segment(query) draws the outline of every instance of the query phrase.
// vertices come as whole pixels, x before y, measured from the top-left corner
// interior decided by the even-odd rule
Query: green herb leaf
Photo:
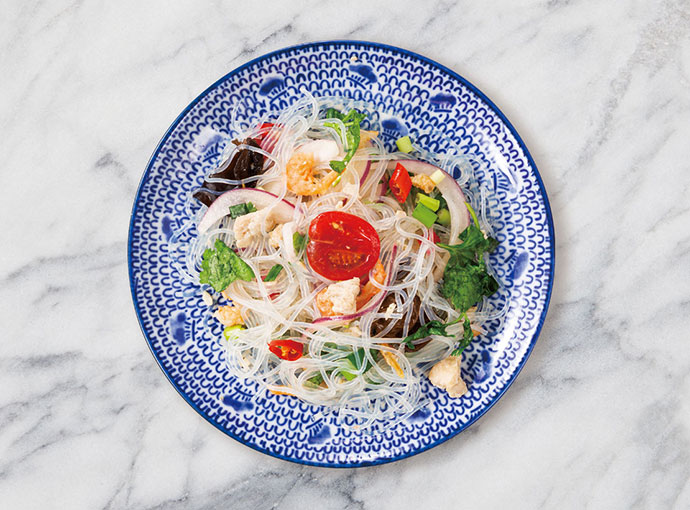
[[[230,264],[234,273],[235,273],[237,279],[245,281],[251,281],[255,276],[253,271],[249,265],[237,255],[234,251],[230,251],[231,255],[230,260]]]
[[[455,308],[463,313],[463,336],[457,348],[453,351],[452,355],[460,355],[473,339],[473,333],[466,311],[484,297],[492,296],[500,287],[494,277],[488,273],[483,253],[490,253],[497,247],[498,243],[495,239],[485,236],[478,226],[474,212],[468,204],[468,209],[475,220],[475,224],[469,225],[460,235],[461,244],[451,246],[439,243],[439,246],[449,251],[451,255],[444,271],[441,293],[450,301]]]
[[[325,117],[328,118],[336,118],[342,120],[344,119],[345,115],[341,113],[341,112],[334,108],[328,108],[325,113]]]
[[[343,161],[331,160],[329,164],[330,167],[334,170],[339,173],[341,173],[345,170],[346,166],[345,162]]]
[[[360,368],[363,375],[370,367],[364,348],[359,348],[344,358],[346,365],[352,371],[342,370],[341,373],[346,380],[351,380],[361,374],[353,372],[360,372]],[[372,351],[370,351],[372,357],[376,354]]]
[[[306,386],[316,388],[320,386],[324,379],[320,372],[319,373],[306,380]]]
[[[415,348],[412,343],[413,341],[435,335],[448,337],[452,337],[453,335],[447,333],[446,328],[458,322],[458,320],[445,324],[437,320],[432,320],[421,326],[413,333],[404,338],[401,343],[414,350]]]
[[[465,313],[464,317],[463,328],[463,336],[458,346],[450,355],[459,356],[464,350],[470,344],[474,337],[474,333],[473,333],[469,319]]]
[[[366,118],[366,114],[360,112],[355,109],[350,110],[346,115],[333,108],[329,108],[326,112],[326,118],[336,118],[342,121],[346,129],[345,133],[341,132],[337,123],[325,123],[325,125],[338,131],[344,144],[348,148],[343,160],[339,161],[333,160],[329,162],[331,168],[338,173],[342,173],[357,150],[360,142],[360,124]]]
[[[307,243],[307,236],[303,235],[296,231],[293,235],[293,244],[295,252],[299,254],[303,250]]]
[[[441,247],[449,251],[451,255],[444,272],[443,283],[441,290],[443,294],[453,305],[457,309],[465,312],[484,297],[492,295],[499,287],[497,282],[488,272],[483,257],[483,253],[493,251],[498,244],[496,240],[485,237],[481,230],[474,225],[469,225],[460,235],[461,244],[453,245],[437,244]]]
[[[232,219],[236,219],[237,217],[251,213],[257,211],[256,207],[250,202],[244,203],[229,206],[229,214]]]
[[[249,281],[254,278],[254,274],[250,266],[245,262],[221,240],[216,239],[213,249],[207,249],[203,254],[199,279],[200,283],[205,284],[210,284],[216,291],[220,292],[224,290],[233,282],[238,279]]]
[[[458,237],[463,243],[454,245],[449,245],[438,243],[438,246],[445,249],[451,253],[451,260],[456,259],[454,263],[462,262],[467,264],[471,264],[477,260],[482,260],[484,252],[491,252],[497,247],[498,243],[495,239],[489,237],[485,237],[482,231],[477,227],[473,225],[469,225]]]
[[[499,287],[496,281],[486,270],[484,262],[468,265],[453,265],[445,269],[442,291],[443,295],[451,302],[456,309],[465,311],[480,301],[483,297],[492,295]],[[452,256],[449,264],[453,261]]]
[[[268,273],[264,279],[264,282],[270,282],[275,281],[278,276],[283,269],[282,265],[277,264],[272,267],[271,268]]]

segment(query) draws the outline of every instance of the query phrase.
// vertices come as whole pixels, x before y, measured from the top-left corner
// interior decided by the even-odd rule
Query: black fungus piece
[[[372,331],[374,335],[378,334],[384,330],[391,321],[395,321],[395,325],[392,328],[385,336],[398,337],[402,336],[405,319],[389,319],[379,318],[372,322]],[[413,331],[419,319],[419,314],[421,303],[419,296],[415,296],[411,309],[408,313],[411,315],[409,325],[409,332]],[[379,309],[380,312],[385,312],[390,305],[396,302],[394,294],[388,294],[384,299]]]
[[[208,190],[203,188],[199,188],[194,192],[193,196],[194,198],[208,207],[213,203],[218,196],[219,195]]]
[[[209,178],[217,178],[240,181],[263,173],[264,157],[260,153],[247,149],[241,149],[236,151],[232,158],[227,162],[216,172],[210,175]],[[252,182],[249,186],[215,182],[210,182],[205,180],[201,187],[193,195],[193,197],[209,207],[218,195],[226,191],[239,187],[251,187]],[[260,149],[260,146],[254,139],[248,138],[240,143]],[[237,146],[240,142],[233,140]]]

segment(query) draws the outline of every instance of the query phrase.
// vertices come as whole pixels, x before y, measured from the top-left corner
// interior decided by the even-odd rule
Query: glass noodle
[[[379,136],[373,138],[369,147],[359,149],[338,183],[322,196],[297,197],[287,189],[285,167],[296,148],[313,139],[335,140],[344,153],[339,134],[321,118],[326,108],[337,107],[343,112],[355,107],[368,115],[368,129],[378,130],[378,113],[373,105],[336,97],[318,97],[307,94],[281,112],[271,112],[251,126],[240,121],[237,104],[231,114],[231,131],[241,140],[259,135],[258,126],[267,121],[282,127],[272,132],[276,142],[271,153],[249,145],[230,145],[223,158],[225,162],[240,148],[258,152],[266,158],[265,173],[243,181],[206,178],[212,182],[258,187],[276,194],[275,204],[285,198],[296,205],[291,222],[284,226],[278,249],[271,246],[268,235],[258,237],[239,253],[256,274],[264,276],[276,263],[284,267],[274,282],[265,282],[260,278],[233,282],[225,292],[240,309],[246,328],[238,331],[232,341],[218,338],[226,351],[227,368],[233,376],[258,383],[264,390],[296,397],[336,414],[343,425],[369,431],[384,429],[416,412],[426,404],[422,379],[433,364],[451,354],[457,342],[456,337],[435,336],[417,341],[418,349],[405,351],[400,343],[416,324],[410,324],[415,295],[421,300],[420,323],[432,320],[452,321],[460,315],[439,292],[439,281],[448,253],[431,242],[429,229],[413,217],[399,214],[400,204],[390,196],[381,196],[381,183],[390,161],[410,158],[407,154],[388,151]],[[319,213],[337,210],[360,216],[373,226],[380,236],[382,266],[393,271],[384,284],[369,280],[395,301],[395,309],[375,310],[350,323],[336,321],[313,322],[322,316],[315,304],[316,295],[332,283],[310,269],[304,253],[293,253],[292,232],[306,233],[311,222]],[[226,216],[201,235],[195,227],[207,207],[199,207],[190,194],[184,208],[188,220],[170,237],[169,246],[174,264],[184,280],[197,285],[202,254],[218,238],[231,247],[235,239],[230,218]],[[452,174],[459,172],[459,183],[475,182],[474,169],[482,160],[461,153],[435,155],[416,147],[415,157],[432,162]],[[284,336],[304,344],[304,355],[296,361],[283,361],[269,351],[268,343]],[[475,330],[486,320],[501,320],[508,308],[490,309],[486,300],[470,316]],[[485,209],[487,192],[467,192],[478,212],[484,231],[492,232]],[[401,337],[389,337],[394,321],[376,335],[373,326],[376,319],[404,320]],[[210,315],[225,299],[219,298],[210,308],[205,321],[206,334],[212,335],[215,320]],[[401,377],[379,353],[394,356],[402,372]],[[436,231],[446,243],[449,229],[436,225]],[[461,323],[448,327],[449,334],[462,335]],[[327,119],[331,123],[344,127],[339,119]]]

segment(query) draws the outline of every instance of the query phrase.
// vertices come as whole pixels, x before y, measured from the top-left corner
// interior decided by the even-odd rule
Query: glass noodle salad
[[[299,399],[335,413],[344,425],[361,429],[389,425],[416,412],[428,401],[423,390],[425,378],[455,399],[468,391],[461,375],[462,352],[483,330],[484,321],[501,317],[505,310],[491,310],[486,299],[500,288],[486,260],[498,243],[489,236],[483,202],[474,196],[474,209],[461,185],[473,179],[471,165],[458,165],[460,156],[429,154],[406,136],[397,140],[397,151],[389,152],[379,135],[378,116],[371,105],[335,97],[314,97],[307,94],[283,111],[274,112],[252,126],[242,126],[240,136],[230,144],[222,163],[205,177],[203,184],[190,195],[189,204],[200,203],[187,239],[174,235],[171,242],[184,250],[180,266],[187,278],[196,282],[208,309],[207,325],[225,348],[228,371],[235,377],[257,383],[271,393]],[[458,181],[445,171],[461,170]]]

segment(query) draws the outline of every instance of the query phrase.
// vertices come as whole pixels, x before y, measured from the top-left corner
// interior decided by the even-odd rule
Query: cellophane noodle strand
[[[296,148],[313,139],[333,139],[343,148],[337,130],[345,127],[335,118],[337,129],[329,128],[319,116],[327,107],[356,108],[368,114],[369,129],[378,130],[378,113],[373,105],[334,97],[318,97],[306,94],[285,110],[267,114],[254,122],[255,127],[269,121],[280,127],[260,133],[276,141],[272,153],[244,144],[229,144],[222,161],[227,162],[238,149],[256,151],[265,157],[265,174],[242,181],[207,179],[219,183],[257,186],[277,194],[276,203],[286,197],[296,205],[290,232],[306,232],[311,221],[321,212],[339,210],[360,216],[370,223],[380,235],[380,256],[385,268],[395,252],[394,275],[385,285],[369,279],[382,292],[393,295],[396,306],[392,313],[385,310],[372,311],[351,323],[336,322],[313,323],[321,316],[315,305],[315,296],[331,282],[310,270],[303,253],[294,253],[291,236],[284,235],[275,249],[264,235],[239,253],[257,275],[265,275],[274,264],[284,266],[275,282],[264,282],[260,277],[249,282],[236,280],[225,292],[240,309],[246,326],[232,341],[219,340],[225,346],[227,367],[233,376],[256,382],[266,390],[288,394],[335,413],[344,426],[371,433],[379,432],[400,422],[427,404],[420,381],[434,364],[449,355],[457,344],[454,337],[435,336],[415,342],[423,346],[405,351],[400,341],[411,332],[409,322],[415,296],[421,298],[420,322],[432,320],[452,321],[460,316],[440,293],[438,278],[433,271],[446,252],[429,240],[429,230],[414,217],[396,215],[402,206],[391,197],[381,196],[379,181],[384,178],[388,162],[411,156],[388,151],[379,136],[373,138],[369,147],[359,149],[338,184],[329,193],[310,199],[294,196],[286,187],[285,166]],[[175,267],[185,282],[197,283],[203,253],[218,238],[230,246],[234,241],[231,218],[226,217],[201,235],[194,230],[206,207],[197,210],[190,192],[184,207],[187,219],[171,235],[168,246]],[[438,156],[415,146],[420,157],[457,176],[480,217],[482,230],[493,233],[485,208],[490,189],[479,186],[473,170],[484,161],[459,150]],[[268,343],[285,335],[304,344],[304,355],[296,361],[282,361],[269,351]],[[486,321],[500,321],[506,314],[508,304],[494,310],[486,299],[470,313],[474,329],[480,329]],[[241,140],[258,135],[260,129],[239,121],[239,104],[231,112],[231,129]],[[402,337],[388,337],[394,321],[376,335],[372,326],[377,319],[402,319],[404,324]],[[206,334],[218,334],[210,314],[225,300],[219,297],[204,322]],[[384,351],[394,355],[404,375],[400,377],[379,354]],[[345,361],[353,353],[365,353],[357,368]],[[443,242],[448,242],[448,229],[436,228]],[[462,334],[461,323],[448,328],[449,334]],[[365,181],[359,182],[366,163],[371,164]],[[319,386],[309,381],[317,375],[324,380]]]

